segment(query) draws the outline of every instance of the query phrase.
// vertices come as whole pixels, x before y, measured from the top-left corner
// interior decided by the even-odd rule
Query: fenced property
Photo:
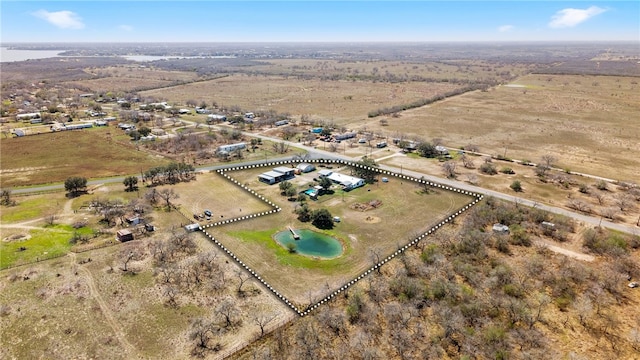
[[[200,228],[214,243],[299,316],[305,316],[340,294],[359,281],[411,247],[422,241],[439,228],[450,222],[481,200],[482,195],[377,168],[367,168],[387,178],[401,180],[395,187],[402,187],[404,183],[432,188],[437,196],[454,194],[463,196],[449,198],[450,203],[437,222],[403,242],[402,237],[391,240],[392,245],[382,248],[375,263],[362,258],[363,251],[353,244],[346,244],[345,258],[352,261],[346,261],[339,259],[322,262],[316,259],[294,259],[283,257],[282,250],[276,245],[263,243],[257,247],[245,236],[255,229],[254,237],[265,239],[269,242],[269,230],[261,230],[261,225],[280,222],[271,217],[280,216],[285,224],[291,221],[290,216],[284,212],[282,207],[262,193],[264,189],[254,190],[251,185],[258,182],[248,183],[231,176],[230,172],[244,180],[255,179],[254,172],[265,166],[293,165],[295,161],[289,161],[245,166],[231,167],[217,171],[227,180],[270,206],[271,210],[251,214],[215,222]],[[313,280],[307,279],[307,299],[301,300],[303,288],[299,287],[292,292],[280,279],[286,276],[292,265],[296,267],[296,278],[303,279],[310,273]],[[329,164],[342,167],[362,167],[363,165],[340,160],[316,160],[317,165],[321,166]],[[317,289],[318,278],[325,278],[327,286],[322,289]],[[372,191],[370,187],[364,194],[364,189],[360,189],[365,197]],[[269,263],[271,270],[264,269],[263,263]],[[238,234],[242,240],[231,241]],[[387,190],[376,188],[374,193]],[[265,222],[260,220],[265,218],[270,218]],[[410,194],[413,188],[406,189]],[[332,278],[331,287],[328,278]],[[363,238],[357,242],[365,242]],[[356,269],[349,269],[352,265]],[[312,297],[312,290],[316,295]],[[290,256],[302,256],[294,254]]]

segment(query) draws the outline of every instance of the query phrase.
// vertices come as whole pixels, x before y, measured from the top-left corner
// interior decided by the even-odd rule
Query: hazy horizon
[[[5,1],[1,3],[1,44],[14,43],[358,43],[491,42],[640,42],[640,2],[599,0],[595,1],[334,1],[44,1]]]

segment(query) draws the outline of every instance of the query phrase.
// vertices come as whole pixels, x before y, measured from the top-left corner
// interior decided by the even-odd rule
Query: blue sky
[[[226,42],[339,41],[344,42],[369,41],[640,41],[640,1],[403,1],[140,1],[21,1],[3,0],[0,4],[2,43],[21,42]]]

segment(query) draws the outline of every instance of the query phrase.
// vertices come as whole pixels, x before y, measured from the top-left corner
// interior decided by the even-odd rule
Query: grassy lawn
[[[0,242],[0,268],[5,268],[15,264],[33,262],[40,258],[52,257],[67,253],[72,245],[69,241],[72,237],[74,233],[84,236],[92,236],[93,230],[89,228],[83,228],[75,229],[68,225],[54,225],[45,229],[37,230],[30,230],[26,239],[19,239]]]
[[[40,195],[18,196],[12,198],[17,202],[17,206],[2,207],[2,211],[0,211],[0,220],[4,223],[12,223],[35,219],[57,212],[62,205],[61,205],[66,199],[62,193],[53,193],[55,194]]]
[[[327,208],[333,216],[340,216],[342,220],[332,230],[319,230],[309,223],[301,223],[294,212],[298,203],[289,201],[281,195],[278,185],[268,185],[258,181],[256,176],[269,168],[254,169],[230,172],[231,176],[272,201],[282,208],[281,212],[253,219],[207,229],[207,231],[232,251],[280,292],[300,306],[308,304],[310,298],[319,298],[372,266],[375,258],[373,250],[381,260],[428,229],[447,215],[468,203],[471,199],[467,196],[445,191],[437,191],[426,194],[414,183],[391,178],[388,183],[378,183],[346,192],[339,190],[330,195],[321,195],[317,201],[306,201],[311,209]],[[341,256],[330,260],[323,260],[289,252],[272,238],[275,233],[286,230],[288,226],[297,229],[312,229],[338,239],[345,250]],[[299,192],[308,188],[317,172],[312,172],[291,179]],[[381,206],[363,211],[355,207],[373,200],[381,201]],[[333,169],[348,174],[349,169]]]

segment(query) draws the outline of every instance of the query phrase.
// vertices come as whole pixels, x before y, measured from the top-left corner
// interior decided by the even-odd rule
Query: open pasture
[[[376,119],[368,120],[368,128],[392,134],[401,133],[426,139],[441,138],[446,146],[457,147],[475,143],[485,153],[538,162],[543,154],[551,154],[559,159],[559,167],[621,180],[631,181],[640,178],[640,159],[633,155],[640,153],[640,94],[637,77],[574,76],[552,75],[526,75],[509,86],[499,86],[487,92],[472,92],[427,106],[402,112],[399,118],[389,118],[389,126],[382,127]]]
[[[272,236],[279,231],[286,230],[288,226],[295,229],[317,229],[309,223],[301,223],[294,212],[297,204],[280,195],[279,185],[268,185],[258,181],[256,177],[268,167],[230,172],[228,174],[281,207],[283,211],[258,218],[205,229],[221,242],[281,293],[302,308],[326,295],[329,291],[341,286],[422,233],[446,216],[470,202],[470,197],[451,192],[437,190],[425,195],[416,183],[391,177],[388,183],[380,182],[345,192],[337,188],[333,194],[321,195],[317,201],[306,201],[311,210],[325,208],[334,216],[339,216],[341,220],[333,229],[320,231],[337,239],[342,243],[344,251],[342,256],[328,260],[322,260],[293,253],[276,243]],[[308,188],[317,172],[311,172],[291,180],[300,192]],[[375,200],[382,202],[379,207],[363,211],[355,207],[359,204],[365,204]],[[348,174],[349,170],[344,168],[333,170]]]
[[[224,177],[216,172],[197,174],[195,181],[173,185],[170,188],[174,190],[179,196],[179,198],[171,202],[178,205],[181,213],[195,222],[193,218],[193,214],[202,214],[205,209],[212,211],[211,222],[230,219],[254,213],[268,211],[273,208],[269,205],[236,186],[231,185]],[[200,221],[201,225],[206,225],[208,221]]]
[[[314,79],[308,80],[278,76],[263,76],[233,75],[227,77],[154,90],[144,91],[138,93],[144,97],[166,98],[179,103],[184,103],[188,100],[207,101],[215,100],[220,107],[227,107],[235,105],[247,111],[263,111],[274,110],[278,112],[299,115],[307,114],[326,119],[334,120],[338,125],[356,120],[366,119],[368,112],[379,108],[412,102],[419,99],[426,98],[458,88],[463,86],[448,83],[413,82],[405,83],[379,83],[355,81],[326,81]]]
[[[496,80],[509,76],[523,74],[534,67],[530,64],[523,64],[515,62],[498,62],[482,60],[466,60],[468,59],[436,61],[421,58],[409,61],[375,60],[330,60],[308,59],[272,59],[260,65],[253,66],[247,69],[262,74],[300,76],[310,76],[324,79],[388,81],[395,81],[408,79],[438,81],[471,81]]]
[[[161,70],[156,68],[144,66],[126,64],[128,65],[122,65],[92,68],[85,69],[86,72],[98,78],[65,82],[65,86],[76,87],[84,87],[96,92],[102,91],[109,92],[124,92],[163,87],[182,82],[188,82],[196,80],[199,76],[194,72]]]
[[[0,143],[0,151],[2,155],[2,168],[0,172],[0,177],[3,187],[10,187],[57,182],[61,182],[71,176],[77,176],[89,178],[97,178],[118,175],[138,174],[142,170],[167,163],[167,161],[154,155],[136,150],[135,145],[129,141],[114,141],[121,130],[113,128],[96,128],[79,131],[71,131],[4,139]]]

